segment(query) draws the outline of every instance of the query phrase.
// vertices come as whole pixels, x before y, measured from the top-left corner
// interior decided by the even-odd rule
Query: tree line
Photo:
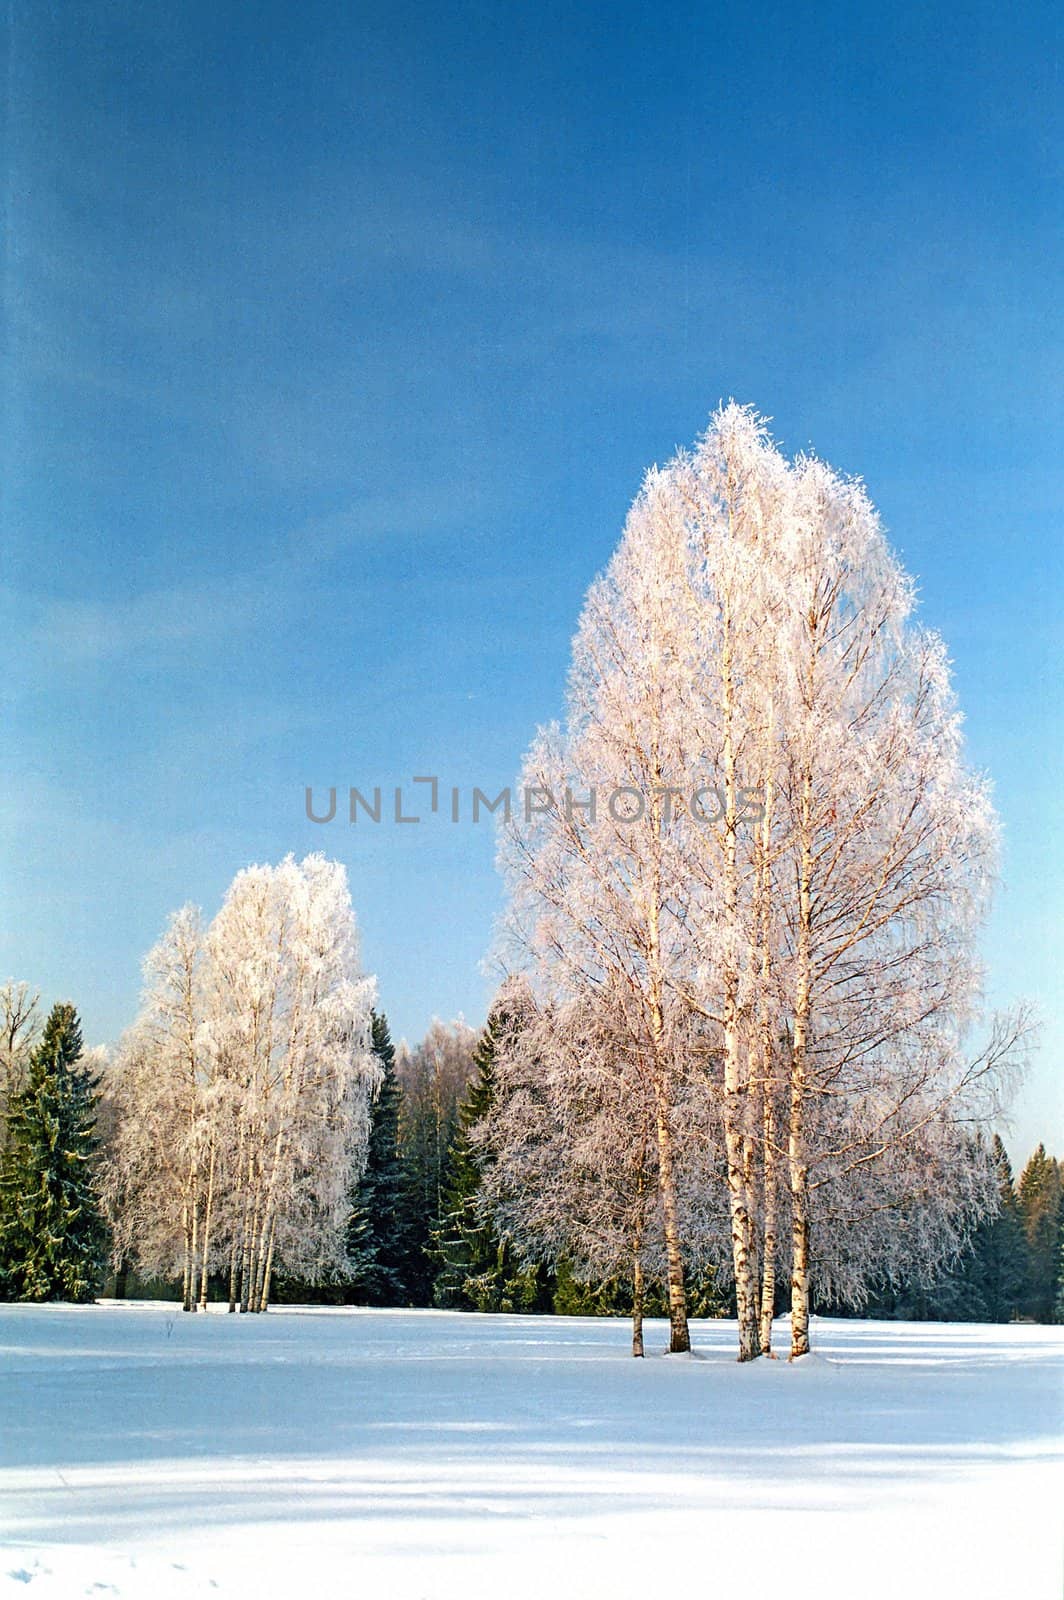
[[[525,1260],[500,1233],[490,1209],[492,1129],[498,1114],[498,1046],[507,1026],[507,1010],[499,1006],[478,1035],[463,1022],[434,1024],[414,1049],[394,1046],[384,1014],[372,1012],[370,1045],[377,1067],[363,1159],[352,1161],[346,1187],[342,1255],[328,1274],[305,1278],[296,1267],[274,1278],[273,1300],[402,1308],[424,1306],[482,1312],[633,1315],[636,1340],[642,1345],[641,1315],[667,1315],[667,1287],[654,1279],[644,1285],[641,1306],[626,1275],[598,1278],[561,1252],[552,1262]],[[116,1124],[103,1052],[84,1050],[74,1006],[58,1003],[41,1026],[38,997],[23,983],[0,987],[3,1018],[0,1183],[0,1297],[5,1299],[90,1301],[102,1292],[176,1295],[192,1310],[183,1252],[159,1257],[155,1237],[139,1242],[108,1208]],[[998,1202],[956,1261],[922,1280],[874,1284],[861,1314],[915,1320],[1064,1322],[1064,1166],[1039,1145],[1015,1183],[1007,1152],[996,1134],[990,1150],[999,1178]],[[711,1271],[693,1284],[692,1308],[698,1316],[735,1316],[734,1288]],[[232,1304],[225,1255],[214,1248],[205,1299],[200,1281],[195,1303]],[[826,1299],[817,1310],[846,1316],[854,1307]]]
[[[241,872],[209,927],[191,906],[179,911],[146,962],[143,1010],[102,1075],[100,1201],[118,1261],[179,1281],[190,1312],[218,1291],[232,1310],[254,1312],[306,1284],[424,1304],[435,1296],[521,1304],[589,1299],[630,1306],[637,1355],[644,1312],[665,1303],[673,1352],[689,1349],[689,1315],[728,1303],[736,1314],[740,1360],[771,1354],[774,1315],[789,1309],[792,1358],[809,1352],[812,1307],[926,1308],[946,1294],[987,1314],[1044,1314],[1056,1291],[1025,1211],[1020,1289],[978,1277],[1009,1234],[1009,1185],[991,1133],[1024,1066],[1034,1027],[1025,1008],[985,1017],[978,943],[995,882],[998,830],[986,780],[967,766],[945,643],[916,619],[914,586],[891,550],[864,487],[809,454],[787,460],[753,410],[726,405],[696,444],[647,474],[611,562],[590,589],[573,644],[564,721],[538,730],[519,774],[524,806],[499,821],[499,862],[508,894],[498,953],[506,977],[484,1038],[441,1026],[392,1060],[371,981],[362,974],[344,870],[319,856]],[[1059,1168],[1038,1179],[1055,1228]],[[480,1102],[461,1099],[471,1071]]]

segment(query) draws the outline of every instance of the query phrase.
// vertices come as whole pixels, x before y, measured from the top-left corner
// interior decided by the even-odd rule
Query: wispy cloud
[[[0,610],[8,643],[16,642],[20,656],[41,665],[48,660],[85,665],[148,653],[182,652],[293,621],[313,604],[315,590],[330,562],[360,547],[383,541],[411,541],[464,530],[500,509],[499,498],[473,480],[453,480],[364,494],[330,513],[311,518],[270,542],[260,564],[210,582],[177,585],[94,599],[0,589]]]
[[[75,664],[98,662],[144,651],[191,647],[210,639],[262,626],[284,609],[288,601],[263,582],[248,581],[216,587],[176,587],[102,600],[5,593],[4,609],[38,662],[50,659]]]
[[[307,521],[291,534],[292,557],[301,565],[317,560],[325,560],[364,542],[387,539],[412,539],[461,530],[499,509],[499,496],[480,483],[466,479],[365,494],[339,510]]]

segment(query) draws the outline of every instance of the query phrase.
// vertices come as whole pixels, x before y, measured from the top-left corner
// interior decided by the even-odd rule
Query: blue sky
[[[246,862],[322,847],[348,864],[366,955],[396,1033],[416,1037],[434,1013],[481,1020],[491,983],[479,968],[499,905],[490,827],[315,827],[303,818],[303,785],[393,785],[425,772],[463,788],[508,782],[536,725],[560,712],[570,641],[585,588],[611,551],[644,468],[695,437],[720,398],[753,402],[790,451],[810,445],[841,469],[862,474],[953,658],[974,762],[992,773],[1005,830],[1004,887],[985,943],[992,998],[1037,1000],[1047,1029],[1009,1141],[1022,1156],[1040,1135],[1064,1145],[1061,874],[1059,136],[1053,81],[1061,28],[1050,6],[723,6],[422,4],[164,5],[135,0],[41,7],[14,0],[8,34],[2,620],[6,741],[1,969],[77,1001],[90,1040],[114,1039],[135,1013],[141,956],[186,898],[213,912],[232,874]]]

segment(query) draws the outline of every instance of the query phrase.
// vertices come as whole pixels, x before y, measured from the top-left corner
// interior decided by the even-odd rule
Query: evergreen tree
[[[988,1225],[983,1225],[977,1231],[968,1247],[956,1265],[939,1279],[927,1295],[929,1321],[985,1322],[999,1320],[991,1315],[988,1294],[989,1284],[986,1257]]]
[[[1064,1323],[1064,1189],[1062,1192],[1058,1212],[1057,1278],[1053,1314],[1053,1320],[1058,1323]]]
[[[1023,1302],[1028,1276],[1028,1246],[1014,1185],[1011,1165],[1002,1140],[995,1134],[992,1149],[999,1176],[1000,1207],[996,1215],[981,1227],[976,1237],[975,1250],[982,1267],[983,1293],[988,1321],[1006,1323],[1019,1314]]]
[[[995,1320],[990,1313],[986,1295],[987,1286],[981,1244],[983,1230],[981,1228],[959,1260],[928,1283],[917,1280],[882,1286],[871,1296],[867,1306],[852,1308],[829,1305],[824,1308],[831,1315],[851,1315],[922,1322],[927,1321],[983,1322]]]
[[[412,1050],[400,1050],[396,1066],[402,1094],[399,1129],[399,1149],[402,1165],[402,1189],[398,1235],[401,1254],[401,1270],[405,1303],[420,1306],[432,1305],[435,1273],[434,1239],[443,1217],[448,1155],[457,1130],[459,1108],[474,1069],[473,1061],[478,1035],[460,1019],[448,1025],[434,1019],[422,1041]]]
[[[401,1092],[395,1069],[395,1052],[385,1015],[372,1014],[372,1047],[384,1076],[372,1108],[367,1161],[354,1197],[353,1212],[348,1232],[348,1254],[353,1264],[348,1297],[375,1306],[393,1306],[405,1303],[403,1220],[403,1169],[398,1146]]]
[[[541,1267],[522,1268],[513,1260],[510,1248],[497,1236],[490,1217],[485,1215],[479,1203],[486,1155],[478,1146],[475,1129],[489,1117],[496,1099],[495,1059],[499,1032],[505,1021],[497,1010],[489,1018],[475,1051],[473,1076],[458,1111],[457,1128],[448,1156],[440,1219],[433,1233],[432,1254],[438,1266],[432,1295],[437,1306],[486,1312],[511,1311],[550,1311],[553,1302],[547,1271]]]
[[[631,1316],[633,1308],[633,1286],[630,1278],[618,1278],[602,1283],[588,1284],[575,1279],[568,1261],[561,1260],[554,1271],[553,1312],[559,1316]],[[692,1276],[689,1283],[689,1308],[693,1318],[715,1319],[735,1316],[734,1286],[722,1291],[717,1281],[716,1270],[712,1267]],[[652,1282],[645,1286],[643,1313],[646,1318],[668,1318],[669,1311],[666,1285]]]
[[[1058,1163],[1047,1155],[1044,1144],[1040,1143],[1024,1169],[1018,1188],[1019,1207],[1028,1249],[1028,1267],[1024,1309],[1027,1315],[1041,1322],[1049,1322],[1053,1315],[1058,1269],[1058,1215],[1061,1199],[1061,1176]]]
[[[8,1299],[91,1301],[104,1266],[106,1235],[93,1185],[92,1167],[97,1145],[94,1130],[98,1080],[80,1065],[82,1038],[75,1007],[62,1002],[53,1008],[30,1062],[26,1084],[13,1097],[9,1108],[8,1141],[0,1174],[0,1290]]]
[[[1026,1289],[1028,1250],[1008,1156],[1000,1137],[995,1134],[990,1150],[998,1174],[999,1202],[997,1211],[977,1227],[959,1260],[937,1274],[931,1282],[912,1281],[880,1286],[857,1315],[920,1321],[972,1321],[1007,1322],[1020,1313]],[[832,1315],[850,1315],[845,1307],[829,1306]]]

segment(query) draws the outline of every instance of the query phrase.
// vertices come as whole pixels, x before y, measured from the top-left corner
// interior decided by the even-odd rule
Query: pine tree
[[[94,1130],[98,1080],[80,1064],[82,1039],[77,1013],[69,1002],[54,1006],[29,1066],[28,1080],[12,1099],[9,1115],[9,1139],[0,1176],[0,1289],[8,1299],[91,1301],[104,1265],[106,1236],[93,1184],[92,1165],[97,1146]]]
[[[440,1222],[434,1231],[432,1251],[438,1266],[433,1293],[434,1302],[442,1307],[490,1312],[551,1310],[551,1295],[547,1272],[541,1267],[521,1268],[513,1259],[509,1247],[499,1239],[489,1216],[484,1215],[479,1203],[486,1155],[478,1146],[476,1130],[490,1115],[496,1099],[495,1059],[499,1032],[505,1021],[497,1010],[489,1018],[475,1051],[473,1076],[459,1109],[457,1130],[449,1152]]]
[[[403,1172],[398,1145],[401,1092],[395,1069],[395,1052],[385,1015],[374,1012],[372,1019],[372,1049],[384,1076],[373,1104],[366,1166],[356,1190],[348,1233],[348,1254],[353,1266],[348,1286],[351,1297],[369,1305],[392,1306],[404,1303],[402,1218]]]
[[[1058,1217],[1062,1188],[1059,1164],[1047,1155],[1044,1144],[1040,1143],[1025,1167],[1018,1186],[1019,1205],[1028,1251],[1028,1268],[1024,1309],[1027,1315],[1042,1323],[1050,1321],[1053,1313],[1058,1266]]]

